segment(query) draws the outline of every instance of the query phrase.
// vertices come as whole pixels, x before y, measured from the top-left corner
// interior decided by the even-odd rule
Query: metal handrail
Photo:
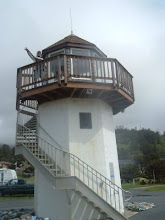
[[[58,147],[54,146],[32,131],[28,128],[22,125],[18,124],[16,125],[22,129],[17,129],[18,135],[22,135],[23,139],[21,142],[25,141],[27,146],[32,147],[35,155],[39,150],[45,161],[45,167],[46,165],[46,160],[48,160],[48,163],[52,165],[52,171],[54,168],[54,176],[60,175],[71,176],[75,176],[85,183],[89,187],[103,199],[119,211],[122,203],[121,198],[123,197],[121,196],[130,193],[130,197],[124,201],[127,201],[132,197],[130,192],[124,190],[105,177],[86,163],[76,156]]]
[[[45,129],[46,128],[44,128],[39,124],[37,122],[37,126],[50,138],[56,145],[62,149],[63,149],[61,145],[56,141],[54,139]]]

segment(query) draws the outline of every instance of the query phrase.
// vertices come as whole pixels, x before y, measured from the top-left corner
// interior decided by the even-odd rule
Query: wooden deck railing
[[[47,85],[52,83],[56,83],[61,84],[62,81],[67,84],[68,81],[74,81],[90,83],[107,83],[112,84],[116,87],[120,88],[126,92],[129,96],[134,97],[133,87],[132,76],[116,59],[106,58],[93,57],[79,56],[63,54],[58,56],[51,57],[37,63],[30,64],[25,66],[18,69],[17,80],[17,87],[18,93],[28,90]]]

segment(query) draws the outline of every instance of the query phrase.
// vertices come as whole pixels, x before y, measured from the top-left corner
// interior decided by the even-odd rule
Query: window
[[[4,177],[4,173],[1,173],[1,182],[3,182]]]
[[[24,185],[25,181],[24,183],[24,180],[20,180],[22,179],[18,180],[18,185]]]
[[[91,113],[79,113],[80,123],[80,129],[92,129],[92,124]]]
[[[90,56],[90,50],[80,49],[72,48],[71,50],[71,54],[74,55],[80,56],[84,56],[84,58],[80,57],[75,57],[71,59],[72,70],[72,74],[77,77],[77,75],[80,79],[80,77],[85,79],[86,77],[90,77],[91,75],[91,63],[89,59],[86,57]]]
[[[90,51],[89,50],[79,49],[72,48],[72,54],[75,55],[85,56],[89,56],[90,55]]]
[[[59,67],[59,61],[57,56],[65,53],[65,50],[63,49],[61,50],[55,51],[49,54],[49,57],[54,57],[54,59],[52,60],[50,60],[48,67],[48,72],[50,73],[50,77],[55,79],[56,78],[58,77]],[[64,58],[62,57],[58,58],[60,59],[61,71],[62,75],[64,71]],[[54,80],[51,81],[54,82]]]
[[[9,183],[9,185],[17,185],[18,184],[18,180],[11,180]]]
[[[65,53],[65,49],[60,49],[62,50],[58,50],[53,52],[49,54],[49,57],[57,56],[61,54],[64,54]]]

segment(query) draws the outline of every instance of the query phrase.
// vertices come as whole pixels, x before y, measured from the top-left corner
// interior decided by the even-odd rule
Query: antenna
[[[70,14],[71,26],[71,35],[73,35],[72,22],[72,18],[71,7],[70,9]]]

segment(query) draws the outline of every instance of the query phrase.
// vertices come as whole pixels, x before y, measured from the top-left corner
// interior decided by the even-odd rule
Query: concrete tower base
[[[50,138],[50,136],[61,145],[63,149],[75,155],[95,169],[103,175],[119,186],[121,186],[120,182],[120,178],[118,160],[115,132],[113,121],[113,115],[111,106],[100,100],[84,99],[68,99],[70,98],[56,101],[49,102],[44,104],[39,107],[38,122],[40,126],[38,129],[38,134],[44,139],[49,140],[53,145],[55,144]],[[91,116],[91,128],[87,129],[80,129],[80,113],[89,113]],[[46,134],[44,130],[47,132]]]
[[[55,145],[52,139],[53,139],[61,145],[64,150],[75,155],[117,185],[121,187],[118,159],[116,141],[113,120],[113,114],[111,106],[100,100],[94,99],[76,99],[68,98],[50,102],[40,105],[37,121],[38,121],[38,132],[39,136]],[[76,206],[71,207],[75,200],[79,200],[77,193],[75,197],[73,192],[69,190],[70,197],[76,198],[69,205],[68,201],[68,191],[55,189],[40,173],[39,171],[36,171],[36,185],[38,188],[35,193],[36,199],[36,209],[38,213],[42,213],[44,204],[48,204],[48,208],[51,210],[56,210],[55,213],[61,212],[66,217],[61,219],[67,219],[66,216],[73,216],[69,219],[77,219],[73,217],[74,215]],[[123,204],[120,204],[120,213],[124,212]],[[41,201],[41,194],[45,201]],[[122,201],[122,195],[120,195],[120,201]],[[70,173],[74,173],[72,169]],[[58,220],[60,219],[58,215]]]

